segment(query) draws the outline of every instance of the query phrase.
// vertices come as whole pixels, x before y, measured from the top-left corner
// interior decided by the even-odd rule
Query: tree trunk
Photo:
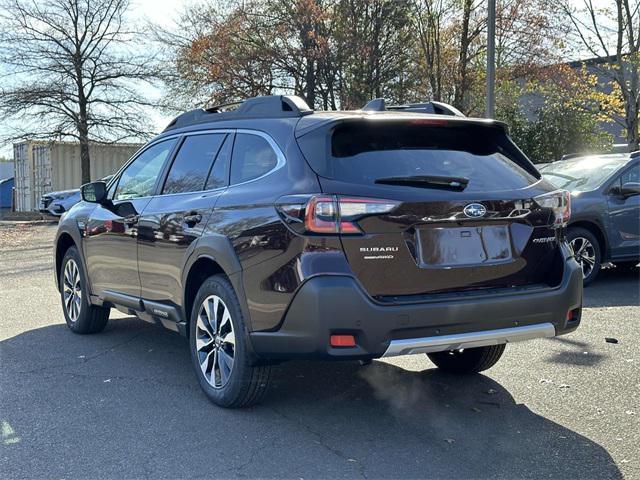
[[[314,58],[316,54],[315,35],[311,35],[314,31],[314,27],[311,22],[311,19],[306,19],[303,23],[301,28],[300,35],[305,64],[305,88],[304,92],[305,100],[311,108],[314,108],[316,91],[316,63]]]
[[[81,178],[82,184],[91,182],[90,166],[89,137],[87,115],[87,103],[83,88],[79,87],[79,119],[77,123],[78,136],[80,145],[81,173]]]
[[[316,78],[315,63],[310,53],[307,53],[306,64],[306,77],[305,81],[306,85],[306,91],[305,95],[308,105],[313,109],[315,104],[316,86]]]
[[[639,113],[637,106],[634,108],[629,108],[626,113],[627,135],[628,150],[632,152],[640,149],[640,137],[639,130],[640,126],[639,117]]]
[[[627,141],[630,152],[640,149],[640,134],[639,130],[640,102],[640,72],[637,66],[633,64],[633,60],[630,60],[630,71],[629,94],[626,107]]]
[[[468,59],[468,53],[470,44],[469,33],[469,26],[471,13],[471,9],[473,0],[464,0],[463,9],[462,27],[460,41],[459,64],[459,74],[454,96],[454,106],[464,112],[466,112],[466,97],[468,86],[468,71],[467,67]]]
[[[91,181],[90,172],[90,164],[89,143],[88,136],[84,135],[84,136],[80,135],[80,148],[81,170],[82,184],[88,183]]]

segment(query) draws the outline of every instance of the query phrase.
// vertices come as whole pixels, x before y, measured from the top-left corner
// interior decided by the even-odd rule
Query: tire
[[[579,227],[569,227],[567,234],[567,241],[574,251],[575,258],[583,270],[583,285],[586,286],[592,283],[599,273],[601,266],[601,247],[595,235],[587,229]]]
[[[190,317],[189,334],[189,343],[193,367],[200,386],[211,401],[220,407],[229,408],[249,407],[261,401],[268,389],[271,367],[267,365],[251,365],[251,357],[248,344],[248,331],[235,291],[227,278],[221,274],[207,278],[198,291]]]
[[[89,304],[89,293],[86,280],[82,266],[82,260],[76,247],[72,246],[67,251],[63,259],[59,278],[61,302],[66,322],[71,331],[78,334],[91,334],[100,332],[106,327],[111,309]]]
[[[448,373],[461,374],[471,374],[480,372],[488,369],[495,365],[501,357],[505,349],[506,344],[489,346],[466,349],[459,351],[452,351],[429,353],[427,355],[432,362],[440,369]]]

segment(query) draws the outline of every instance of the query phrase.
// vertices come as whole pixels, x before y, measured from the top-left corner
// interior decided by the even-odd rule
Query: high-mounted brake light
[[[334,234],[361,234],[362,231],[356,222],[368,216],[388,213],[398,206],[400,202],[379,199],[352,197],[345,197],[334,195],[313,195],[303,199],[302,196],[286,197],[276,206],[285,221],[291,228],[300,233],[312,233],[329,235]]]
[[[412,125],[419,125],[440,126],[445,126],[449,125],[449,121],[448,121],[444,119],[416,119],[414,120],[410,120],[408,123]]]
[[[554,213],[554,226],[566,226],[571,216],[571,197],[570,192],[563,190],[557,190],[552,192],[535,197],[534,199],[539,206],[543,208],[550,208]]]

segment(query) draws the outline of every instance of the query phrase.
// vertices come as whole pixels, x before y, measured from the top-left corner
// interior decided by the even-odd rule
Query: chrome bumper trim
[[[429,353],[470,348],[509,343],[547,337],[552,337],[556,335],[555,327],[550,323],[542,323],[542,324],[474,332],[439,336],[397,340],[392,340],[383,357],[424,353]]]

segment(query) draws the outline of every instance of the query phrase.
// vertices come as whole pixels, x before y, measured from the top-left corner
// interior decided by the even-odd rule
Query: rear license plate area
[[[418,230],[420,250],[419,259],[422,267],[451,267],[491,265],[512,261],[512,251],[509,230],[507,225],[491,225],[493,226],[469,227],[444,227],[426,228]]]

